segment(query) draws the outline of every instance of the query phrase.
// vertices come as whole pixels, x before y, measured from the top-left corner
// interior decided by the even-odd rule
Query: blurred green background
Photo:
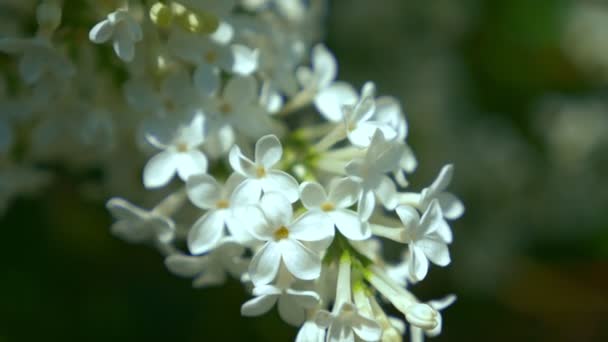
[[[453,224],[455,235],[451,265],[444,270],[433,266],[426,280],[413,288],[421,299],[434,299],[449,293],[458,294],[458,302],[444,312],[444,331],[437,341],[608,341],[608,172],[608,1],[527,0],[484,0],[372,1],[331,1],[326,42],[340,62],[339,78],[359,85],[368,80],[375,80],[380,94],[401,98],[410,126],[409,141],[421,163],[411,182],[415,191],[430,183],[444,163],[456,164],[452,190],[463,199],[468,209],[464,217]],[[0,341],[239,341],[291,341],[297,332],[281,322],[275,312],[259,318],[240,318],[239,309],[248,296],[239,284],[233,281],[221,288],[194,290],[189,281],[168,274],[157,251],[143,246],[127,244],[109,234],[110,220],[102,202],[83,199],[77,186],[90,175],[75,175],[63,170],[52,185],[37,198],[18,198],[0,220],[2,231],[0,294]]]

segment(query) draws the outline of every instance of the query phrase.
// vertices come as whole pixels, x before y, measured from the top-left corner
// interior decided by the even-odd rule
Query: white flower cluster
[[[98,21],[85,28],[58,0],[42,0],[37,7],[38,30],[33,38],[0,38],[0,50],[15,56],[21,80],[0,96],[0,106],[10,106],[12,115],[0,122],[0,154],[12,163],[61,160],[73,166],[101,165],[111,191],[147,202],[154,192],[163,191],[167,195],[150,210],[143,209],[118,196],[106,203],[115,220],[112,233],[132,243],[152,243],[166,256],[165,264],[172,273],[192,279],[195,287],[223,284],[229,275],[244,283],[254,297],[241,306],[241,315],[256,316],[268,312],[276,304],[282,320],[300,328],[296,341],[401,341],[407,325],[413,341],[440,334],[442,322],[440,311],[454,301],[454,295],[438,301],[421,302],[406,287],[426,278],[430,263],[443,267],[451,263],[448,248],[453,238],[448,222],[463,215],[464,205],[447,190],[454,169],[447,164],[433,183],[419,192],[405,192],[408,174],[414,171],[418,163],[406,142],[408,127],[400,104],[394,97],[376,96],[375,85],[369,81],[358,91],[346,82],[336,80],[338,67],[334,55],[317,40],[326,4],[319,0],[188,0],[156,2],[130,1],[111,7],[112,1],[86,1],[86,16],[94,15]],[[390,239],[403,245],[402,262],[392,266],[383,260],[381,240]],[[29,129],[31,141],[26,152],[14,153],[17,128]],[[145,159],[142,181],[146,191],[138,191],[126,174],[141,167]],[[403,314],[401,318],[388,316],[381,305],[389,303]],[[191,204],[200,209],[194,218],[186,208]],[[105,44],[111,43],[114,56],[109,56]]]

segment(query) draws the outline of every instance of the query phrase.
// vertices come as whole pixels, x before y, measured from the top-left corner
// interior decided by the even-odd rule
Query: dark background
[[[360,86],[364,81],[375,80],[380,94],[397,96],[403,103],[410,126],[409,141],[421,164],[412,179],[412,188],[417,191],[431,182],[444,163],[455,163],[455,176],[451,190],[462,198],[468,208],[464,217],[453,224],[455,235],[451,265],[445,269],[432,267],[426,280],[412,289],[421,299],[433,299],[454,292],[459,300],[444,313],[444,331],[437,341],[608,341],[608,119],[608,20],[593,22],[580,15],[581,8],[608,15],[608,3],[601,1],[529,0],[489,0],[371,1],[332,1],[328,19],[327,43],[340,62],[339,78]],[[248,295],[235,280],[220,288],[192,289],[189,281],[168,274],[157,251],[144,246],[129,245],[109,234],[111,221],[102,202],[84,199],[78,189],[82,176],[65,171],[38,197],[16,199],[1,220],[0,341],[181,341],[292,340],[296,331],[280,321],[275,312],[259,318],[242,318],[238,311]],[[606,32],[604,40],[589,41],[601,28]]]

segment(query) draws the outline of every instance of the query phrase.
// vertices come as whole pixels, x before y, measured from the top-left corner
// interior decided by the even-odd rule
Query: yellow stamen
[[[326,212],[331,211],[333,211],[335,208],[334,204],[330,202],[325,202],[321,205],[321,209]]]
[[[222,199],[216,202],[216,207],[219,209],[224,209],[229,207],[229,203],[228,200]]]
[[[276,241],[281,240],[289,237],[289,230],[284,226],[282,226],[274,232],[274,237]]]
[[[258,166],[256,170],[256,174],[258,178],[262,178],[266,176],[266,171],[264,167],[262,166]]]

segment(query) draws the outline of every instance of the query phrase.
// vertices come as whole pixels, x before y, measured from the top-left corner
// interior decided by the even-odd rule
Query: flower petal
[[[200,273],[205,269],[208,262],[208,257],[196,257],[178,254],[174,254],[167,257],[164,262],[167,268],[174,274],[179,276],[188,278],[193,277]]]
[[[290,175],[285,172],[277,170],[269,170],[267,176],[262,181],[262,186],[265,192],[279,192],[288,199],[291,204],[297,201],[299,197],[299,187],[297,181],[294,177]]]
[[[230,151],[229,156],[229,162],[234,171],[239,173],[244,176],[251,178],[257,178],[256,171],[256,165],[248,158],[244,156],[238,146],[234,145]]]
[[[232,72],[241,75],[249,75],[256,71],[258,67],[259,52],[256,48],[255,50],[243,45],[237,44],[233,44],[231,47],[233,57]]]
[[[298,241],[290,239],[284,239],[278,242],[284,264],[291,274],[297,278],[303,280],[311,280],[319,277],[321,269],[321,259],[318,255]]]
[[[254,298],[244,303],[241,308],[241,315],[249,317],[259,316],[269,311],[273,307],[277,300],[278,295],[263,295]]]
[[[300,307],[293,296],[287,295],[282,295],[278,300],[278,308],[279,316],[287,323],[294,326],[300,326],[304,322],[306,317],[304,308]]]
[[[356,315],[353,321],[353,329],[356,335],[362,340],[368,342],[379,341],[382,334],[382,329],[378,323],[374,320],[368,318],[361,315]]]
[[[255,160],[256,164],[263,165],[266,169],[270,168],[280,161],[283,151],[282,146],[278,138],[274,135],[266,135],[258,140],[255,146]]]
[[[103,43],[107,41],[111,38],[113,32],[114,26],[106,19],[96,24],[89,32],[89,38],[92,42],[97,43]]]
[[[194,223],[188,235],[187,241],[190,252],[195,255],[202,254],[209,251],[215,247],[224,235],[225,218],[226,214],[225,210],[211,210]]]
[[[296,239],[304,241],[318,241],[323,240],[334,235],[334,229],[333,224],[325,212],[314,210],[316,211],[309,211],[297,218],[294,222],[289,225],[290,236]]]
[[[409,244],[409,260],[408,258],[410,275],[414,281],[421,281],[426,277],[428,270],[429,265],[428,260],[423,251],[413,244]]]
[[[318,111],[328,120],[333,122],[337,122],[341,121],[343,117],[342,108],[345,105],[353,105],[357,102],[358,96],[356,91],[350,84],[343,82],[335,82],[334,84],[324,89],[318,93],[314,100],[314,103]]]
[[[362,223],[360,218],[355,211],[344,209],[339,209],[328,213],[333,222],[341,233],[350,240],[365,240],[371,236],[371,229],[367,223]]]
[[[360,185],[356,182],[349,178],[342,178],[330,184],[328,197],[329,201],[333,203],[336,207],[341,208],[347,208],[353,205],[357,200],[359,196],[361,189]]]
[[[445,192],[441,192],[443,193],[438,194],[437,198],[443,214],[445,218],[453,220],[457,219],[463,215],[465,210],[464,205],[461,200],[451,193]]]
[[[219,70],[212,66],[205,63],[202,63],[198,65],[193,74],[193,82],[196,87],[203,95],[207,96],[211,96],[215,94],[219,88],[220,82],[220,77]]]
[[[269,222],[269,224],[275,228],[285,225],[286,227],[293,217],[293,209],[291,204],[282,194],[274,192],[269,192],[264,194],[260,202],[260,207],[264,213]]]
[[[447,266],[451,261],[449,251],[447,244],[441,241],[427,238],[416,242],[416,246],[421,249],[430,261],[439,266]]]
[[[331,52],[322,44],[317,44],[313,49],[313,55],[312,60],[313,68],[318,79],[318,87],[321,89],[326,87],[330,85],[335,78],[337,73],[337,63],[335,58]]]
[[[281,258],[281,250],[277,243],[271,242],[267,242],[252,258],[249,268],[249,274],[253,283],[256,285],[262,285],[270,283],[275,277],[279,269]]]
[[[207,209],[215,208],[217,203],[222,197],[222,189],[219,183],[211,176],[207,174],[197,174],[188,178],[186,182],[186,189],[188,197],[193,204],[200,208]]]
[[[176,154],[170,151],[162,151],[150,159],[144,167],[143,176],[143,180],[145,188],[156,188],[164,186],[169,183],[169,182],[176,172],[176,160],[177,162]]]
[[[240,77],[236,76],[231,78],[227,83],[223,91],[223,98],[235,107],[239,106],[235,104],[241,104],[245,106],[251,106],[255,102],[258,90],[257,82],[255,78],[251,76],[245,77]],[[259,161],[256,154],[256,162],[260,162]]]
[[[316,209],[320,207],[327,199],[327,195],[325,191],[321,185],[315,182],[305,182],[300,185],[300,197],[301,201],[305,208],[309,209]]]
[[[184,153],[178,153],[176,162],[177,172],[180,178],[185,181],[192,175],[205,173],[207,170],[207,159],[205,155],[200,150],[194,149],[188,151]]]

